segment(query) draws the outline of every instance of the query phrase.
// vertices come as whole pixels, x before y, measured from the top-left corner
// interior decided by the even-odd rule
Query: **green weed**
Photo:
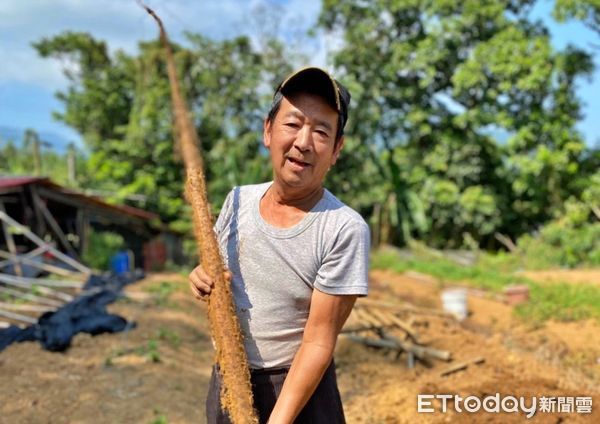
[[[125,349],[121,348],[113,349],[105,359],[103,364],[108,367],[112,366],[114,363],[114,359],[118,357],[130,354],[134,354],[139,356],[146,357],[150,361],[154,363],[161,362],[161,358],[160,354],[158,341],[154,339],[150,339],[146,344],[141,346]]]
[[[155,417],[151,423],[152,424],[168,424],[168,421],[165,415],[161,413],[160,409],[154,408],[153,411]]]
[[[172,282],[163,281],[144,289],[153,295],[155,306],[172,306],[169,301],[170,296],[177,290],[179,284]]]
[[[179,348],[181,341],[179,334],[174,331],[164,327],[160,327],[157,332],[156,337],[160,340],[166,341],[170,344],[175,348]]]

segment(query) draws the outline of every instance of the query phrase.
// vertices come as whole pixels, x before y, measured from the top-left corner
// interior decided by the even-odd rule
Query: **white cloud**
[[[121,49],[134,54],[139,41],[157,38],[158,31],[154,21],[132,0],[0,0],[0,55],[2,62],[0,69],[0,87],[14,87],[13,94],[25,89],[29,98],[36,93],[45,98],[55,92],[66,89],[67,81],[62,72],[62,64],[56,60],[40,58],[31,44],[45,37],[51,37],[66,31],[78,31],[87,32],[97,39],[105,41],[111,51]],[[216,1],[180,0],[145,0],[162,18],[171,38],[177,42],[186,43],[184,32],[200,33],[218,39],[247,34],[257,45],[261,33],[277,36],[288,43],[289,53],[307,53],[309,63],[326,67],[329,42],[320,38],[306,41],[305,32],[316,23],[322,0],[220,0]],[[31,99],[39,110],[30,116],[50,116],[50,109],[57,105]],[[5,114],[0,120],[0,124],[9,124],[13,118]],[[7,98],[9,111],[11,102],[15,105],[16,99]]]
[[[2,67],[0,67],[0,81],[9,83],[13,82],[29,84],[47,88],[54,91],[63,88],[66,82],[61,70],[60,62],[45,60],[22,49],[12,52],[5,52],[0,46],[0,55],[4,58]]]
[[[54,89],[64,86],[65,80],[60,71],[60,67],[55,61],[39,59],[31,43],[45,37],[50,37],[67,30],[88,32],[98,39],[106,41],[111,51],[122,49],[128,52],[135,52],[139,41],[156,38],[158,33],[155,23],[133,0],[104,0],[100,1],[78,0],[1,0],[0,5],[0,55],[3,59],[3,65],[0,69],[0,83],[23,82]],[[216,38],[222,38],[246,32],[249,16],[255,6],[269,0],[225,0],[205,2],[185,0],[146,0],[147,4],[161,16],[172,38],[180,42],[184,40],[183,31],[200,33]]]

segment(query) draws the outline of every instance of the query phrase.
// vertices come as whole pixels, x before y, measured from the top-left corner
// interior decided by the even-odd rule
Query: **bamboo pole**
[[[62,292],[45,287],[41,286],[36,286],[36,288],[40,293],[60,299],[69,302],[75,298],[67,293],[62,293]],[[4,283],[8,285],[25,289],[31,289],[35,285],[28,282],[18,281],[11,279],[6,279],[6,274],[0,274],[0,282]]]
[[[23,292],[22,291],[0,286],[0,293],[6,293],[14,297],[28,300],[49,306],[61,307],[63,303],[56,300],[34,295],[29,293]]]
[[[39,262],[21,255],[17,256],[5,251],[0,250],[0,257],[8,259],[10,263],[16,263],[20,264],[22,263],[41,270],[60,275],[68,277],[81,277],[82,274],[75,272],[73,272],[63,268],[49,264]]]
[[[478,365],[485,362],[485,357],[476,357],[476,358],[466,361],[458,363],[444,370],[439,374],[442,378],[451,374],[468,368],[469,365],[474,364]]]
[[[0,282],[15,282],[20,283],[27,284],[31,286],[36,285],[58,288],[82,288],[85,282],[75,281],[64,281],[41,278],[37,278],[19,277],[13,276],[6,274],[0,274]]]
[[[21,257],[27,258],[29,259],[34,257],[47,251],[49,247],[49,245],[42,245],[44,246],[39,246],[33,250],[25,254],[18,256]],[[0,268],[2,268],[6,265],[11,263],[12,262],[11,258],[6,260],[0,261]]]
[[[0,302],[0,308],[4,308],[4,310],[22,311],[27,312],[43,312],[56,311],[57,309],[56,307],[46,306],[33,305],[29,304],[18,304],[14,303]]]
[[[397,326],[404,331],[405,331],[410,338],[418,344],[418,336],[416,332],[408,323],[404,321],[392,314],[388,312],[387,314],[381,311],[376,308],[368,308],[369,312],[373,315],[378,318],[387,325]]]
[[[385,339],[397,343],[402,349],[408,352],[412,352],[416,357],[420,359],[425,360],[429,357],[444,361],[450,361],[452,356],[450,352],[429,347],[424,346],[406,341],[403,341],[392,335],[383,331],[379,334]]]
[[[215,283],[208,301],[208,315],[212,334],[216,348],[216,360],[223,378],[223,389],[221,393],[221,402],[235,424],[250,423],[258,423],[253,404],[249,370],[246,354],[243,347],[241,331],[229,283],[223,276],[224,265],[213,229],[212,217],[207,197],[203,161],[198,148],[200,141],[179,86],[173,54],[166,32],[160,19],[153,10],[143,4],[141,0],[136,1],[152,16],[159,26],[160,39],[165,49],[168,76],[171,89],[171,97],[174,114],[177,138],[177,146],[185,165],[186,173],[186,198],[192,207],[193,213],[194,230],[197,242],[199,255],[203,267]]]
[[[91,270],[87,267],[54,248],[50,246],[43,240],[31,231],[30,229],[14,220],[6,213],[0,210],[0,220],[1,220],[18,229],[28,238],[33,242],[40,247],[43,247],[52,253],[57,258],[76,269],[85,274],[91,274]]]
[[[3,220],[2,224],[5,240],[11,254],[16,256],[17,252],[13,237],[7,224]],[[19,263],[14,263],[13,266],[14,266],[15,274],[19,276],[23,275],[21,267]],[[5,212],[4,203],[0,201],[0,211]]]
[[[32,318],[28,316],[11,312],[1,309],[0,310],[0,316],[11,319],[16,321],[20,321],[29,324],[33,324],[37,323],[37,319]]]
[[[32,191],[32,196],[33,200],[37,207],[41,212],[44,218],[54,233],[69,255],[74,258],[78,258],[77,254],[58,223],[39,196],[37,191]]]

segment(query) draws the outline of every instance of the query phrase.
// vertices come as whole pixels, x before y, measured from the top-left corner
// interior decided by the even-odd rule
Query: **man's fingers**
[[[200,281],[212,287],[214,284],[214,282],[208,274],[204,271],[202,267],[198,266],[200,267],[194,268],[194,272],[197,278],[195,280]]]
[[[192,292],[194,297],[197,299],[205,301],[208,299],[208,295],[210,294],[210,288],[206,287],[206,290],[200,289],[194,285],[195,284],[190,283],[190,288]]]
[[[195,268],[192,271],[188,276],[190,284],[190,288],[194,296],[198,299],[203,299],[204,301],[205,296],[209,295],[214,287],[214,280],[207,274],[203,268],[200,265]],[[226,281],[231,282],[233,277],[232,273],[226,269],[223,273],[223,277]]]
[[[192,273],[194,274],[196,282],[197,281],[199,281],[206,280],[208,277],[204,270],[199,266],[195,268]]]

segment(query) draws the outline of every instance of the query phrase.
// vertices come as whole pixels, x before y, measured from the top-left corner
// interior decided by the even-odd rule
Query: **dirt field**
[[[0,423],[181,423],[204,422],[204,401],[213,355],[203,304],[199,304],[189,295],[185,278],[177,274],[155,274],[125,289],[129,297],[112,305],[108,309],[138,323],[137,328],[127,333],[95,336],[78,335],[66,354],[44,352],[35,342],[12,345],[0,354]],[[577,422],[600,423],[600,325],[595,321],[567,323],[550,323],[536,327],[513,320],[509,306],[480,294],[469,297],[470,317],[460,324],[450,319],[426,315],[413,317],[413,325],[429,346],[452,351],[454,363],[483,356],[486,362],[442,378],[439,374],[453,363],[433,362],[429,368],[420,363],[410,371],[406,366],[406,358],[367,348],[341,336],[335,355],[340,385],[348,423],[480,422],[499,423],[527,421],[522,413],[440,413],[438,403],[433,404],[439,412],[417,415],[417,394],[453,394],[483,397],[494,394],[524,396],[529,406],[532,396],[593,396],[592,415],[572,413],[553,414],[538,412],[531,421],[541,423]],[[420,306],[439,307],[439,285],[430,278],[414,274],[402,275],[379,271],[371,273],[372,286],[370,298],[398,304],[408,301]],[[178,287],[170,294],[168,287]]]

